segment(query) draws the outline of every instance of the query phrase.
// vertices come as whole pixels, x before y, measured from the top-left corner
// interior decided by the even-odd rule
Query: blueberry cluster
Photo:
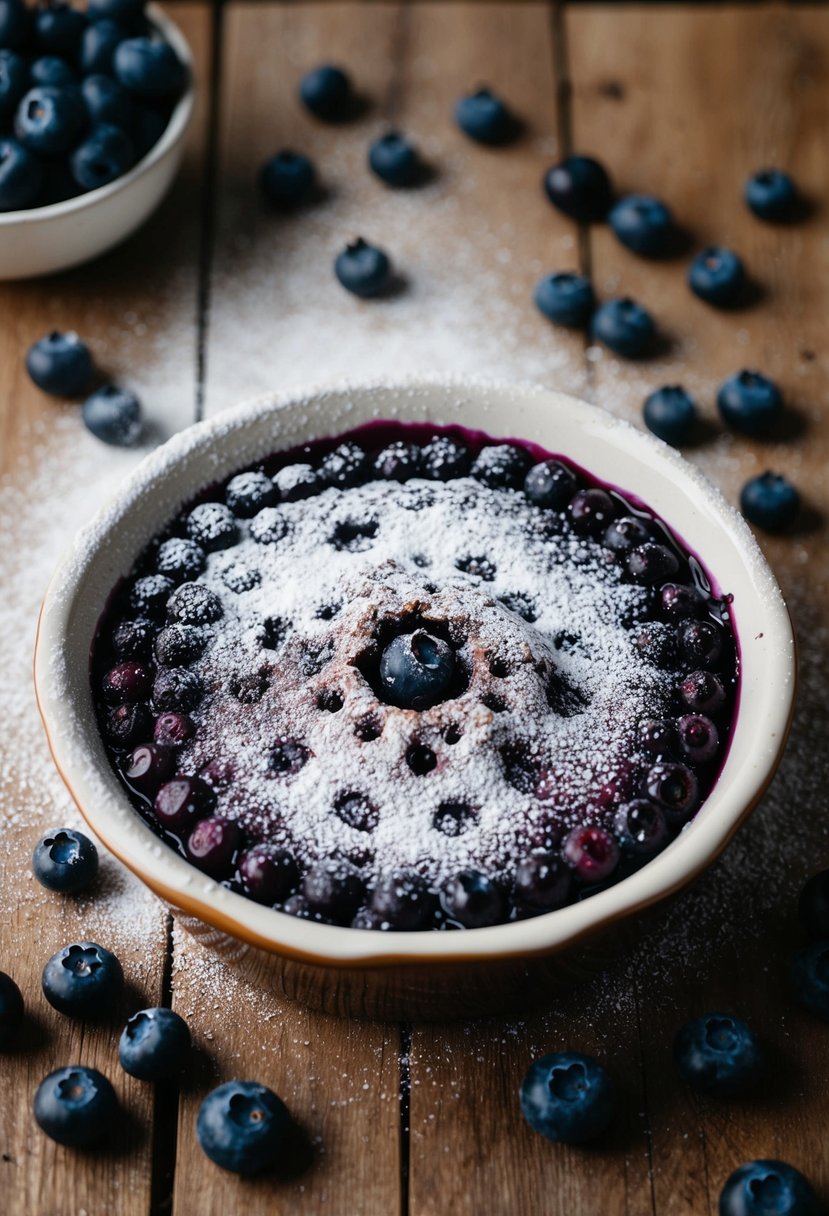
[[[23,0],[0,0],[0,211],[38,207],[62,201],[107,184],[124,175],[160,139],[185,83],[185,69],[172,47],[163,40],[144,14],[144,0],[91,0],[85,10],[74,9],[64,0],[47,0],[30,9]]]
[[[555,458],[539,460],[517,444],[468,444],[459,432],[431,431],[415,444],[404,427],[390,425],[390,442],[374,446],[360,434],[303,449],[301,464],[276,462],[238,473],[182,513],[171,529],[149,548],[112,608],[93,669],[102,729],[118,771],[153,828],[201,870],[258,902],[316,921],[383,929],[473,928],[545,913],[625,876],[660,851],[693,815],[713,781],[728,733],[737,662],[726,605],[714,599],[663,524]],[[279,544],[286,524],[277,504],[335,487],[343,491],[372,479],[443,481],[467,475],[494,490],[521,495],[538,510],[540,529],[567,530],[601,546],[607,560],[618,565],[621,579],[647,590],[650,617],[633,625],[635,649],[648,661],[674,674],[676,685],[674,713],[668,720],[641,720],[629,778],[605,793],[594,817],[576,827],[548,832],[518,860],[510,881],[472,869],[462,870],[438,890],[415,871],[396,871],[370,886],[351,857],[323,857],[306,870],[289,849],[256,837],[217,810],[216,784],[221,773],[182,771],[176,756],[194,736],[204,688],[192,665],[202,656],[223,616],[222,600],[199,579],[211,553],[235,546],[248,519],[251,537],[263,545]],[[450,645],[432,631],[421,627],[400,629],[379,644],[376,670],[364,673],[380,702],[420,711],[457,695],[466,682]],[[543,803],[551,777],[540,758],[506,746],[501,757],[507,782]],[[277,739],[268,762],[275,775],[299,772],[310,756],[303,738]],[[347,792],[332,810],[351,825],[371,832],[377,813],[364,795]],[[548,695],[551,713],[578,713],[577,693],[554,679]],[[427,775],[437,763],[432,749],[414,743],[406,757],[412,773]],[[262,624],[263,664],[282,636],[284,621]],[[334,534],[331,544],[359,549],[366,539],[355,524],[355,534]],[[458,834],[461,811],[442,807],[448,834]],[[255,674],[235,692],[238,700],[257,699]],[[366,721],[363,739],[373,741],[379,730]],[[336,704],[320,703],[320,712],[337,712],[342,698]]]

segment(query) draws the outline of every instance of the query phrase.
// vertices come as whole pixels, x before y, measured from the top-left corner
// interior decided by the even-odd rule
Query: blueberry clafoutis
[[[311,921],[384,930],[472,929],[550,912],[624,878],[660,852],[694,816],[716,781],[729,741],[738,691],[738,654],[729,605],[697,559],[643,503],[537,447],[455,428],[377,422],[350,433],[274,455],[205,489],[148,545],[100,619],[90,671],[100,724],[112,763],[137,808],[158,836],[211,878],[260,903]]]

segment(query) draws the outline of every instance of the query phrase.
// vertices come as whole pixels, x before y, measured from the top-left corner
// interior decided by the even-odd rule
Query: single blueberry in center
[[[396,636],[386,647],[381,656],[379,669],[380,683],[384,699],[401,708],[426,709],[448,698],[455,684],[456,672],[456,660],[452,650],[446,642],[421,628],[412,633]]]

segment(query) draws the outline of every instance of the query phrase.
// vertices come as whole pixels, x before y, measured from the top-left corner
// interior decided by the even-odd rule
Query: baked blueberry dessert
[[[113,593],[96,635],[91,671],[101,730],[111,761],[137,808],[158,835],[205,873],[259,902],[309,920],[374,929],[474,928],[551,911],[622,879],[662,850],[692,818],[713,786],[727,748],[738,692],[738,653],[729,604],[695,557],[639,499],[532,445],[450,427],[378,423],[271,457],[206,489],[147,547],[128,578]]]

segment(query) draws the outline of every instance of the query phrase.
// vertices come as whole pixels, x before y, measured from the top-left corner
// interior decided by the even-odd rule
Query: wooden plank
[[[116,1062],[119,1030],[129,1011],[159,1000],[166,936],[165,916],[158,902],[113,861],[103,857],[101,881],[88,897],[64,898],[48,894],[30,876],[30,853],[39,835],[47,828],[80,821],[51,764],[35,708],[30,673],[36,614],[50,572],[69,539],[144,453],[121,453],[102,446],[82,429],[76,404],[62,404],[40,394],[27,379],[22,360],[29,343],[51,329],[77,329],[91,344],[101,370],[140,392],[155,437],[192,420],[196,393],[197,259],[205,109],[202,103],[192,131],[182,177],[155,218],[125,246],[89,266],[52,279],[0,286],[0,525],[4,539],[0,561],[3,607],[0,635],[0,696],[4,708],[0,790],[3,837],[0,853],[0,967],[13,975],[22,988],[30,1016],[18,1047],[0,1059],[5,1098],[0,1116],[0,1181],[3,1211],[60,1216],[68,1212],[142,1214],[150,1210],[152,1175],[150,1148],[153,1098],[150,1088],[125,1076]],[[80,1154],[57,1147],[36,1129],[30,1110],[36,1084],[52,1069],[72,1062],[96,1066],[111,1078],[127,1112],[107,1152]],[[117,952],[130,986],[115,1020],[102,1026],[74,1023],[51,1010],[40,993],[40,973],[45,960],[62,945],[77,939],[94,939]],[[192,45],[201,79],[206,79],[211,16],[205,3],[178,8],[176,17]]]
[[[763,292],[753,308],[718,313],[694,298],[684,285],[685,260],[647,263],[624,250],[604,227],[591,230],[590,255],[595,282],[601,295],[629,293],[650,307],[672,341],[670,352],[651,363],[629,366],[603,353],[593,363],[596,398],[612,410],[637,420],[645,392],[661,383],[684,382],[714,425],[716,384],[740,367],[757,367],[779,380],[793,406],[792,424],[772,442],[754,443],[724,434],[688,453],[735,501],[742,481],[767,467],[788,473],[824,516],[829,502],[829,429],[822,403],[827,388],[825,318],[829,223],[824,209],[797,226],[767,226],[747,213],[740,195],[749,172],[772,163],[790,170],[810,198],[821,197],[825,175],[820,133],[829,118],[829,26],[824,13],[807,7],[720,10],[587,7],[568,10],[575,147],[600,156],[622,191],[652,192],[667,200],[699,246],[714,241],[737,248]],[[825,717],[829,667],[824,644],[829,560],[825,529],[804,528],[796,537],[761,539],[800,625],[802,689],[792,743],[773,789],[721,863],[654,925],[650,941],[637,960],[648,1118],[652,1138],[654,1210],[674,1216],[715,1211],[722,1182],[741,1161],[755,1156],[779,1156],[803,1168],[828,1193],[829,1158],[819,1130],[829,1116],[829,1053],[824,1028],[794,1009],[785,989],[785,959],[799,941],[791,913],[798,886],[811,871],[829,860],[822,818],[828,754],[814,732]],[[669,1039],[680,1021],[707,1008],[722,1008],[745,1015],[767,1041],[771,1075],[760,1099],[752,1103],[714,1104],[690,1097],[674,1078]]]

